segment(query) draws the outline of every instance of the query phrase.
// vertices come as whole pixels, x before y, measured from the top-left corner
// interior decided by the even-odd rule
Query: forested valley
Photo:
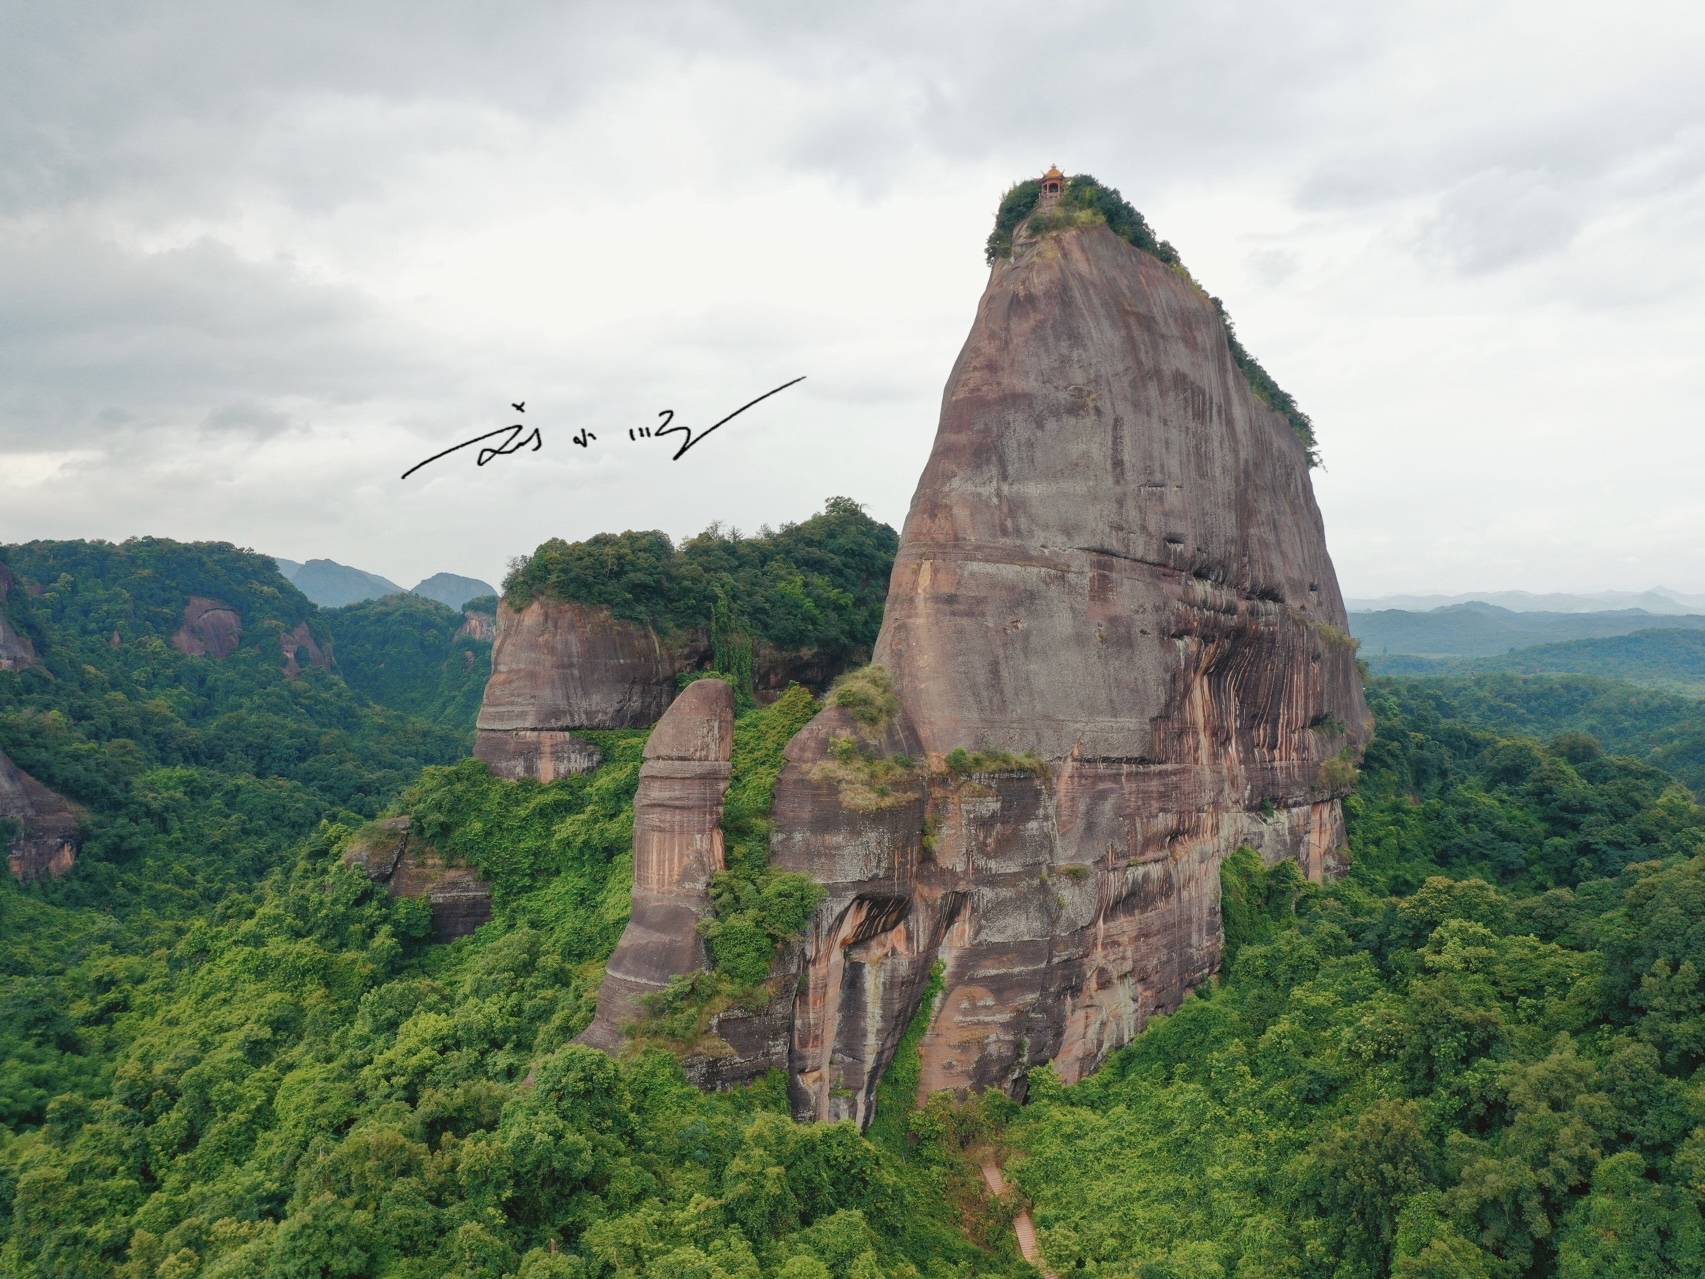
[[[597,770],[550,784],[497,780],[467,754],[485,652],[449,609],[384,602],[320,612],[251,552],[141,540],[0,547],[17,579],[4,608],[40,662],[0,673],[0,751],[80,806],[86,831],[74,872],[55,882],[0,885],[0,1274],[205,1279],[696,1276],[734,1279],[1027,1274],[1010,1222],[1028,1207],[1052,1273],[1152,1279],[1699,1275],[1704,1264],[1705,813],[1687,705],[1618,683],[1501,675],[1371,683],[1377,730],[1347,809],[1351,869],[1324,886],[1240,852],[1221,871],[1226,947],[1222,976],[1070,1089],[1047,1068],[1032,1072],[1025,1097],[914,1098],[916,1036],[903,1041],[870,1130],[792,1121],[781,1079],[716,1095],[694,1089],[665,1045],[614,1059],[575,1043],[628,912],[635,793],[645,731],[600,733]],[[718,922],[751,946],[776,944],[761,851],[782,749],[819,703],[798,687],[737,717],[726,836],[746,861]],[[373,820],[397,813],[492,885],[492,920],[470,937],[434,943],[424,901],[391,895],[340,857]],[[185,653],[171,642],[186,596],[218,597],[242,612],[244,633],[223,661]],[[992,1199],[978,1172],[992,1158],[1015,1189]]]

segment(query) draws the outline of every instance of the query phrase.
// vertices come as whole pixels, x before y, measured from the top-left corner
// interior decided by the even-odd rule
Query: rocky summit
[[[1339,868],[1344,834],[1339,804],[1371,727],[1301,440],[1246,381],[1215,303],[1184,273],[1095,224],[1038,234],[1026,222],[993,272],[945,392],[939,429],[902,535],[873,666],[792,741],[775,792],[772,864],[814,878],[827,892],[804,937],[781,952],[765,1006],[719,1012],[712,1025],[723,1046],[688,1071],[720,1084],[784,1067],[800,1118],[870,1120],[876,1087],[939,968],[942,980],[921,1040],[921,1090],[1023,1087],[1028,1069],[1050,1061],[1066,1081],[1078,1080],[1217,969],[1221,958],[1220,861],[1243,845],[1319,880]],[[704,965],[699,947],[657,938],[646,974],[654,986]]]
[[[1051,1060],[1067,1082],[1078,1079],[1218,968],[1221,946],[1219,862],[1239,845],[1297,863],[1312,880],[1334,871],[1343,841],[1340,802],[1370,727],[1303,447],[1285,420],[1250,392],[1213,303],[1187,276],[1096,225],[1036,237],[1021,227],[1011,259],[997,263],[944,396],[940,427],[903,532],[874,661],[892,681],[895,709],[868,755],[924,758],[932,767],[902,805],[875,813],[838,803],[822,784],[822,761],[855,726],[833,707],[796,740],[777,790],[776,857],[830,888],[803,948],[788,1063],[796,1108],[802,1116],[867,1119],[876,1084],[939,961],[945,984],[921,1043],[922,1088],[1021,1087],[1027,1069]]]

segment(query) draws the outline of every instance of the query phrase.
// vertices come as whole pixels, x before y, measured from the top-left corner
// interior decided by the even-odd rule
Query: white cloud
[[[442,568],[490,577],[545,537],[619,528],[781,523],[846,492],[898,525],[929,447],[943,384],[983,285],[980,243],[1003,185],[1052,161],[1120,186],[1236,315],[1242,338],[1314,416],[1329,469],[1316,480],[1346,590],[1705,586],[1699,539],[1702,375],[1692,349],[1705,297],[1705,89],[1695,71],[1704,25],[1693,7],[1561,5],[1050,5],[475,7],[433,4],[50,6],[25,11],[0,72],[0,539],[145,533],[227,539],[295,557],[326,555],[408,581]],[[666,407],[702,422],[801,372],[808,378],[673,465],[624,436]],[[521,397],[547,448],[478,468],[461,453],[401,484],[399,471],[431,452],[511,419]],[[586,451],[568,442],[581,425],[600,436]]]

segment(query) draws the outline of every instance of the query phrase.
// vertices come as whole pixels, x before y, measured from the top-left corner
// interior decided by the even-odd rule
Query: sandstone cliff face
[[[414,834],[410,817],[405,816],[382,820],[374,830],[352,839],[343,854],[343,861],[364,871],[371,879],[385,884],[392,895],[427,899],[431,907],[433,940],[443,942],[470,934],[491,918],[491,890],[472,868],[449,865],[441,854]]]
[[[676,663],[652,630],[610,617],[609,611],[576,603],[540,599],[518,611],[500,603],[490,676],[478,718],[475,753],[500,777],[548,780],[594,768],[600,756],[594,747],[569,733],[572,728],[626,728],[652,725],[667,708],[674,693]]]
[[[0,818],[10,822],[15,830],[7,851],[9,872],[20,882],[60,878],[74,866],[79,843],[77,816],[68,801],[20,769],[0,751]]]
[[[1188,279],[1099,227],[1019,240],[1012,260],[995,266],[970,336],[947,384],[938,434],[903,533],[874,660],[891,672],[900,707],[870,750],[925,759],[913,792],[877,812],[849,809],[822,776],[831,741],[850,732],[845,710],[829,708],[792,743],[776,795],[772,859],[830,889],[806,939],[779,964],[777,989],[797,990],[788,1010],[763,1014],[768,1040],[783,1023],[793,1099],[801,1117],[869,1119],[875,1087],[920,999],[932,963],[944,965],[945,990],[922,1041],[923,1089],[1019,1086],[1028,1068],[1049,1061],[1075,1081],[1217,968],[1221,949],[1218,865],[1238,845],[1297,862],[1315,880],[1335,869],[1343,839],[1337,792],[1370,724],[1302,448],[1283,419],[1255,399],[1232,359],[1214,306]],[[948,769],[955,748],[992,753],[980,763]]]
[[[183,653],[194,656],[205,656],[222,659],[235,652],[240,643],[243,629],[241,618],[234,608],[220,601],[204,597],[191,596],[185,606],[180,627],[171,638],[171,643]]]
[[[706,949],[697,925],[711,911],[708,889],[712,875],[726,868],[722,827],[723,800],[731,775],[734,698],[730,685],[717,679],[700,679],[681,691],[648,738],[634,805],[634,878],[632,915],[609,962],[599,995],[596,1018],[580,1040],[610,1052],[620,1049],[626,1027],[641,1015],[643,997],[663,990],[672,979],[706,969]]]

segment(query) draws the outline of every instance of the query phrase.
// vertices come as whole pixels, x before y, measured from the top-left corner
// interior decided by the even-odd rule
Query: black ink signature
[[[402,474],[401,478],[406,479],[417,470],[458,450],[508,432],[509,437],[502,445],[482,447],[477,454],[477,465],[482,467],[495,457],[508,455],[523,449],[530,443],[534,452],[542,448],[542,435],[536,427],[523,439],[522,434],[526,429],[523,424],[515,424],[491,431],[437,453],[411,467]]]
[[[506,434],[508,438],[500,444],[483,446],[477,453],[477,465],[482,467],[495,457],[509,455],[531,446],[531,452],[542,448],[542,433],[537,427],[523,435],[527,428],[518,423],[488,432],[436,453],[406,470],[400,478],[405,479],[421,468],[463,448]],[[757,397],[696,434],[687,425],[671,425],[675,414],[673,410],[662,410],[663,425],[657,428],[642,427],[628,430],[629,440],[658,438],[677,434],[686,436],[670,460],[677,461],[692,447],[725,424],[762,401],[804,380],[802,375]],[[582,427],[572,438],[573,443],[584,448],[599,437]],[[518,412],[525,412],[525,401],[511,402],[511,407]]]
[[[676,462],[694,445],[732,419],[763,400],[806,379],[802,376],[783,384],[750,401],[711,426],[694,435],[689,427],[668,425],[674,415],[673,410],[665,410],[658,415],[666,420],[664,426],[652,432],[653,439],[676,433],[684,433],[686,438],[671,460]]]

